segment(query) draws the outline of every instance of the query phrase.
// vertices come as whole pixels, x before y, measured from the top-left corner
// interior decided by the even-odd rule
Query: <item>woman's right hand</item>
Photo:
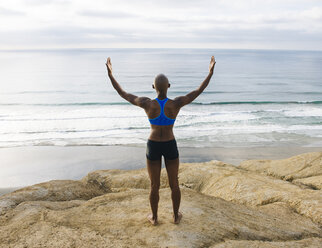
[[[106,66],[109,74],[112,74],[112,66],[110,57],[107,58]]]

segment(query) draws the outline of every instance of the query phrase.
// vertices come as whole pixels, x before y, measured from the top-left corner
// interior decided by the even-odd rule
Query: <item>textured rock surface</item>
[[[80,181],[64,180],[54,180],[24,188],[0,197],[0,247],[170,247],[310,247],[318,247],[322,241],[321,217],[322,199],[320,191],[307,186],[307,182],[303,182],[301,177],[292,181],[281,180],[283,176],[273,176],[257,169],[255,165],[237,167],[218,161],[211,161],[206,163],[180,164],[179,177],[182,199],[180,209],[184,216],[179,226],[171,223],[172,211],[171,192],[168,186],[166,170],[162,168],[159,210],[159,226],[152,226],[146,219],[146,215],[151,212],[148,199],[150,183],[146,169],[128,171],[122,170],[102,170],[91,172]],[[295,163],[309,163],[301,166],[307,168],[313,164],[315,172],[320,173],[312,158],[320,157],[316,152],[293,157],[278,163],[280,167]],[[280,170],[286,175],[298,175],[292,165],[288,174],[285,168]],[[319,176],[312,172],[307,178]],[[320,183],[317,177],[315,182]]]
[[[291,182],[298,185],[308,186],[310,188],[320,190],[322,189],[322,175],[318,175],[320,176],[315,176],[304,178],[296,179]]]
[[[215,161],[199,164],[182,164],[180,178],[182,184],[204,194],[223,198],[223,199],[250,206],[257,206],[259,207],[276,202],[283,202],[294,211],[310,218],[316,222],[322,225],[322,198],[321,191],[301,187],[290,182],[243,169]]]
[[[243,161],[239,166],[239,167],[269,175],[279,178],[284,180],[291,181],[295,179],[304,178],[315,176],[322,175],[322,151],[320,152],[306,153],[291,157],[291,158],[279,160],[251,160]]]
[[[301,248],[305,247],[306,248],[316,248],[321,247],[321,239],[317,238],[307,238],[309,239],[305,239],[297,241],[272,242],[262,241],[249,241],[243,240],[241,241],[231,240],[218,244],[209,247],[212,248],[232,248],[230,247],[243,248],[255,247],[262,248]]]
[[[0,215],[4,213],[6,210],[11,208],[23,202],[28,201],[46,200],[47,201],[66,201],[76,199],[90,199],[94,197],[110,191],[107,189],[100,188],[94,184],[90,184],[86,185],[78,181],[70,180],[53,180],[51,181],[34,185],[20,189],[8,194],[4,195],[0,197]]]

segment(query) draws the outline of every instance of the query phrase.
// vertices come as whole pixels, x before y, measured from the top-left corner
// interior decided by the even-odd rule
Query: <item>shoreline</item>
[[[131,146],[68,146],[64,147],[54,146],[31,146],[27,147],[13,147],[0,149],[0,157],[2,161],[0,180],[0,196],[18,189],[35,184],[52,180],[67,180],[65,179],[77,180],[85,176],[92,171],[110,169],[120,169],[129,170],[145,168],[145,147]],[[308,152],[322,151],[322,147],[219,147],[195,148],[179,147],[180,163],[189,163],[204,162],[212,160],[217,160],[237,166],[244,160],[259,159],[271,160],[282,159]],[[166,167],[162,161],[162,168]]]

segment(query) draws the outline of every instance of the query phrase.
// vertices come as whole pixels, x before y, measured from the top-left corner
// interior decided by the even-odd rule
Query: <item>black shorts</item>
[[[163,157],[164,155],[164,159],[171,160],[175,159],[179,157],[179,154],[176,141],[175,139],[168,141],[160,141],[162,142],[157,141],[153,141],[149,139],[148,139],[147,143],[146,154],[146,158],[150,160],[160,160],[162,155]]]

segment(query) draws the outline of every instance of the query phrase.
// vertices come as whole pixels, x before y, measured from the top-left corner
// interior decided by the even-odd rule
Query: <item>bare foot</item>
[[[153,224],[151,225],[155,225],[154,226],[158,224],[157,218],[156,221],[154,218],[153,220],[153,215],[151,214],[150,213],[147,217],[147,219]]]
[[[178,213],[178,217],[176,220],[173,214],[174,221],[172,222],[175,224],[179,224],[181,219],[182,219],[182,215],[183,216],[181,212],[179,210]]]

